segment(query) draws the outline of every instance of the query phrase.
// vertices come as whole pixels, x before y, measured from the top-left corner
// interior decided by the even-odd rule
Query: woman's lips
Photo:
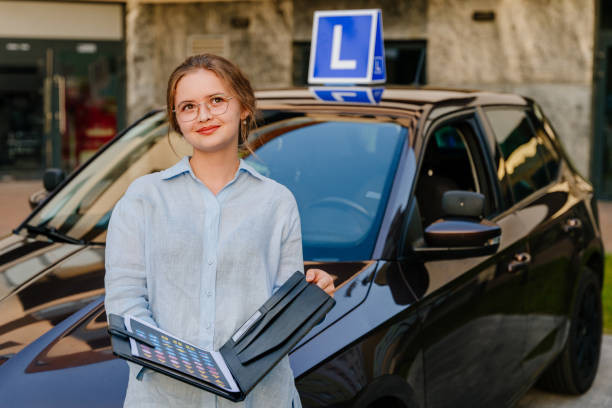
[[[218,125],[214,125],[210,126],[205,126],[198,129],[197,130],[196,132],[203,135],[209,135],[215,132],[219,127]]]

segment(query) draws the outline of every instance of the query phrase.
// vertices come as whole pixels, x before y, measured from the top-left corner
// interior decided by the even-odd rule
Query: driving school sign
[[[338,87],[328,86],[319,86],[317,87],[310,87],[309,89],[316,98],[323,101],[334,102],[347,102],[356,103],[375,104],[380,103],[384,89],[383,87],[359,87],[355,86],[351,87],[347,86]]]
[[[309,70],[309,83],[316,84],[367,84],[384,82],[386,78],[382,29],[382,14],[380,9],[371,9],[367,10],[315,11],[314,18]]]

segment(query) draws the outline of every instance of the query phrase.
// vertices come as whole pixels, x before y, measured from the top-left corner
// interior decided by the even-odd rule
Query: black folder
[[[211,372],[216,374],[217,368],[213,367],[208,370],[202,366],[206,367],[211,351],[198,348],[161,331],[156,332],[155,328],[144,328],[134,319],[129,319],[133,324],[130,331],[126,326],[126,317],[113,314],[109,314],[109,331],[111,338],[113,353],[120,357],[208,391],[233,401],[242,401],[251,389],[319,322],[334,305],[335,301],[316,285],[306,282],[304,274],[296,271],[230,338],[214,356],[220,354],[231,377],[237,386],[237,391],[230,391],[228,387],[220,386],[226,378],[220,373],[209,378]],[[173,344],[173,353],[169,355],[161,352],[167,344]],[[133,346],[139,349],[138,355],[132,354]],[[164,357],[155,358],[156,353]],[[184,359],[186,366],[180,364]],[[129,341],[133,338],[133,345]]]

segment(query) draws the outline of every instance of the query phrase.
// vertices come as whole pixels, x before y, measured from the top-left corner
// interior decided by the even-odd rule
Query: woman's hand
[[[306,281],[311,282],[315,284],[322,289],[329,295],[333,297],[334,292],[335,288],[332,277],[326,272],[320,269],[309,269],[306,273]]]

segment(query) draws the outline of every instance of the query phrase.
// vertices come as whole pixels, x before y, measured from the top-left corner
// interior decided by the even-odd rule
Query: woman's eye
[[[210,99],[211,106],[212,105],[217,105],[225,101],[225,99],[219,96],[215,96]]]
[[[189,103],[182,105],[180,108],[181,111],[190,111],[194,109],[195,109],[195,105],[191,103]]]

